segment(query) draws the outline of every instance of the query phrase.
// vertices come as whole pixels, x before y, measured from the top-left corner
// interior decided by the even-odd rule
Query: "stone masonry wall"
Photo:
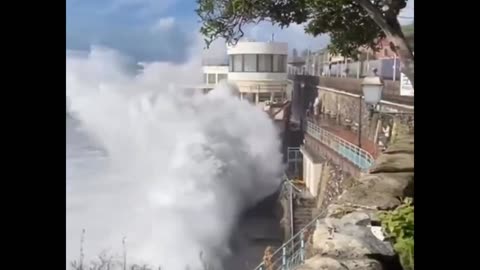
[[[362,136],[376,143],[381,141],[383,145],[387,145],[396,129],[401,128],[403,133],[414,133],[414,121],[413,110],[398,106],[392,105],[380,105],[379,111],[390,113],[376,113],[372,115],[365,104],[360,98],[334,92],[320,88],[319,95],[321,102],[321,114],[328,115],[335,125],[345,126],[356,132],[358,126],[360,109],[361,109],[362,125]]]
[[[414,141],[412,133],[407,135],[402,134],[397,136],[389,147],[376,161],[369,174],[364,175],[353,185],[342,192],[326,209],[325,217],[319,221],[313,234],[308,238],[307,249],[307,261],[295,269],[300,270],[346,270],[350,269],[367,270],[394,270],[402,269],[390,243],[372,232],[372,227],[377,220],[377,215],[380,210],[390,210],[401,204],[401,198],[407,197],[413,197],[414,165]]]
[[[350,123],[354,124],[358,124],[359,120],[359,113],[361,108],[362,126],[362,132],[363,136],[372,140],[373,140],[375,129],[372,125],[373,122],[366,105],[361,99],[324,90],[320,90],[319,94],[321,102],[321,112],[325,114],[333,116],[332,118],[336,120],[336,124],[346,126]]]
[[[314,138],[306,133],[305,134],[305,146],[313,152],[317,153],[325,159],[339,167],[341,171],[350,176],[359,177],[361,173],[359,169],[349,161],[342,157],[336,152],[328,147],[324,145]]]
[[[346,91],[353,94],[362,94],[361,86],[363,79],[348,78],[328,77],[320,77],[319,81],[319,85],[322,86]],[[400,83],[397,81],[384,80],[385,86],[383,93],[383,98],[388,101],[411,105],[415,104],[414,103],[414,98],[409,96],[400,96]]]

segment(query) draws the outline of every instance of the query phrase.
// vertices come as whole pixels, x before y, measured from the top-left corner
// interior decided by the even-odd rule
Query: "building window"
[[[259,55],[259,60],[258,67],[259,67],[258,71],[261,72],[272,72],[273,67],[272,64],[273,59],[273,55]]]
[[[286,56],[284,55],[274,55],[273,58],[273,72],[285,72],[286,66]]]
[[[263,102],[267,101],[271,99],[271,93],[260,93],[258,94],[259,102]]]
[[[216,76],[218,76],[217,81],[219,82],[223,80],[226,80],[228,77],[228,75],[223,73],[220,73]]]
[[[233,71],[236,72],[242,72],[243,70],[243,55],[233,55]]]
[[[204,73],[203,80],[204,83],[207,83],[207,75],[208,74]]]
[[[247,72],[256,72],[257,70],[257,55],[255,54],[248,54],[244,55],[244,71]]]
[[[229,58],[229,72],[233,72],[234,68],[233,70],[234,63],[234,60],[233,55],[230,55]]]
[[[229,71],[232,72],[286,72],[287,68],[287,59],[286,55],[259,54],[247,54],[243,55],[230,55]]]
[[[208,82],[206,83],[211,84],[215,84],[216,82],[216,74],[208,74]]]
[[[252,103],[256,103],[256,93],[244,93],[244,94],[243,98],[247,100]]]
[[[275,100],[279,100],[279,101],[283,100],[285,95],[284,96],[284,92],[274,92],[273,95],[273,99]]]

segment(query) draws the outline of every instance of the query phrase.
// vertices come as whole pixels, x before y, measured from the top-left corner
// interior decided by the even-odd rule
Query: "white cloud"
[[[164,31],[172,29],[175,23],[175,18],[173,17],[163,17],[165,18],[161,18],[155,22],[153,26],[152,25],[152,30],[155,32],[160,31]]]
[[[120,9],[129,8],[129,9],[134,8],[138,8],[141,14],[156,14],[161,13],[173,6],[181,0],[110,0],[106,12],[114,12]]]

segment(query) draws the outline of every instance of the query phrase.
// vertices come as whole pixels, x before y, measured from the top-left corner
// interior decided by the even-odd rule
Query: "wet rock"
[[[402,153],[413,154],[414,152],[414,137],[411,135],[407,135],[405,136],[397,137],[396,141],[387,148],[384,152],[386,154]]]
[[[379,156],[370,170],[370,174],[385,172],[414,172],[414,158],[413,154],[399,153],[395,154],[383,154]]]
[[[337,203],[344,204],[348,204],[356,207],[370,209],[377,209],[381,210],[392,209],[399,205],[401,203],[397,196],[393,194],[382,192],[374,191],[366,185],[360,185],[355,187],[348,190],[341,195]]]
[[[354,225],[349,223],[342,225],[341,222],[335,222],[332,220],[326,220],[318,225],[313,234],[313,245],[312,247],[316,254],[337,258],[347,259],[352,259],[363,258],[369,255],[394,256],[394,251],[392,245],[388,242],[380,241],[371,231],[370,227],[360,226]]]
[[[414,141],[413,136],[410,135],[399,138],[390,146],[386,150],[383,154],[378,157],[373,166],[370,170],[370,173],[393,172],[413,172],[414,164]]]
[[[341,264],[350,270],[382,270],[383,268],[381,263],[380,262],[373,259],[365,258],[367,259],[351,260],[341,260]]]
[[[362,177],[359,182],[367,187],[370,191],[374,192],[378,192],[385,193],[398,197],[413,196],[413,190],[414,172],[409,172],[405,173],[383,173],[370,175]]]
[[[313,256],[297,269],[304,270],[315,270],[319,269],[334,270],[354,269],[359,270],[381,270],[385,269],[394,270],[401,269],[398,259],[390,242],[384,241],[384,237],[374,235],[372,228],[381,231],[381,227],[375,226],[378,221],[378,210],[391,210],[401,204],[400,197],[413,196],[414,170],[414,144],[412,136],[399,137],[386,152],[379,157],[368,175],[361,176],[359,180],[348,186],[348,188],[326,208],[326,217],[318,221],[311,237],[309,248]]]
[[[305,264],[294,269],[299,270],[383,270],[381,263],[373,259],[366,258],[362,259],[350,259],[340,260],[328,257],[324,257],[320,255],[318,255],[306,260]]]
[[[347,270],[349,269],[345,266],[344,266],[338,261],[332,258],[326,257],[324,257],[317,255],[305,261],[305,264],[302,265],[294,269],[297,270]]]
[[[363,226],[366,226],[371,224],[371,222],[370,215],[364,212],[357,211],[346,215],[341,218],[340,221],[343,227],[344,226],[348,224]]]
[[[400,142],[402,143],[398,143],[394,144],[387,149],[382,153],[387,154],[392,154],[401,153],[410,154],[414,154],[414,145],[413,143],[405,142]]]
[[[346,224],[338,229],[338,233],[341,234],[352,237],[359,240],[363,245],[363,246],[369,250],[369,254],[387,256],[394,256],[395,254],[392,244],[389,242],[384,241],[380,241],[372,232],[370,227],[353,225],[354,224]]]
[[[326,217],[333,218],[341,219],[343,217],[351,213],[353,213],[359,211],[368,215],[372,223],[378,221],[377,210],[365,209],[360,208],[352,206],[342,205],[336,204],[332,204],[327,207],[327,213]]]
[[[327,217],[338,218],[340,218],[344,216],[357,210],[357,208],[349,206],[332,203],[327,208]]]

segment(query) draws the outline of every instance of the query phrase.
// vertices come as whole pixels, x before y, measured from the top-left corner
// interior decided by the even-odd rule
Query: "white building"
[[[237,84],[242,98],[247,98],[256,104],[262,105],[267,101],[283,101],[286,95],[287,81],[287,63],[288,47],[287,43],[272,42],[239,41],[236,45],[227,47],[227,53],[229,57],[228,80]]]
[[[213,88],[215,84],[216,84],[223,80],[227,80],[228,78],[228,65],[205,65],[201,68],[203,69],[204,79],[204,83]]]
[[[225,79],[229,82],[235,84],[241,99],[247,99],[265,111],[271,117],[278,129],[279,133],[283,132],[285,128],[286,109],[289,104],[287,98],[289,93],[291,93],[292,85],[288,83],[287,74],[287,63],[288,47],[287,43],[271,42],[239,41],[235,46],[227,46],[228,65],[219,65],[218,62],[203,62],[204,84],[193,87],[192,88],[201,90],[205,93],[214,88],[216,84]]]
[[[287,85],[287,66],[288,44],[279,42],[268,42],[240,41],[235,45],[227,47],[228,62],[228,66],[207,64],[203,65],[204,81],[204,85],[195,88],[202,88],[204,92],[211,90],[216,84],[225,79],[236,84],[239,88],[241,98],[248,99],[258,105],[264,106],[267,101],[274,102],[282,102],[286,99]]]

